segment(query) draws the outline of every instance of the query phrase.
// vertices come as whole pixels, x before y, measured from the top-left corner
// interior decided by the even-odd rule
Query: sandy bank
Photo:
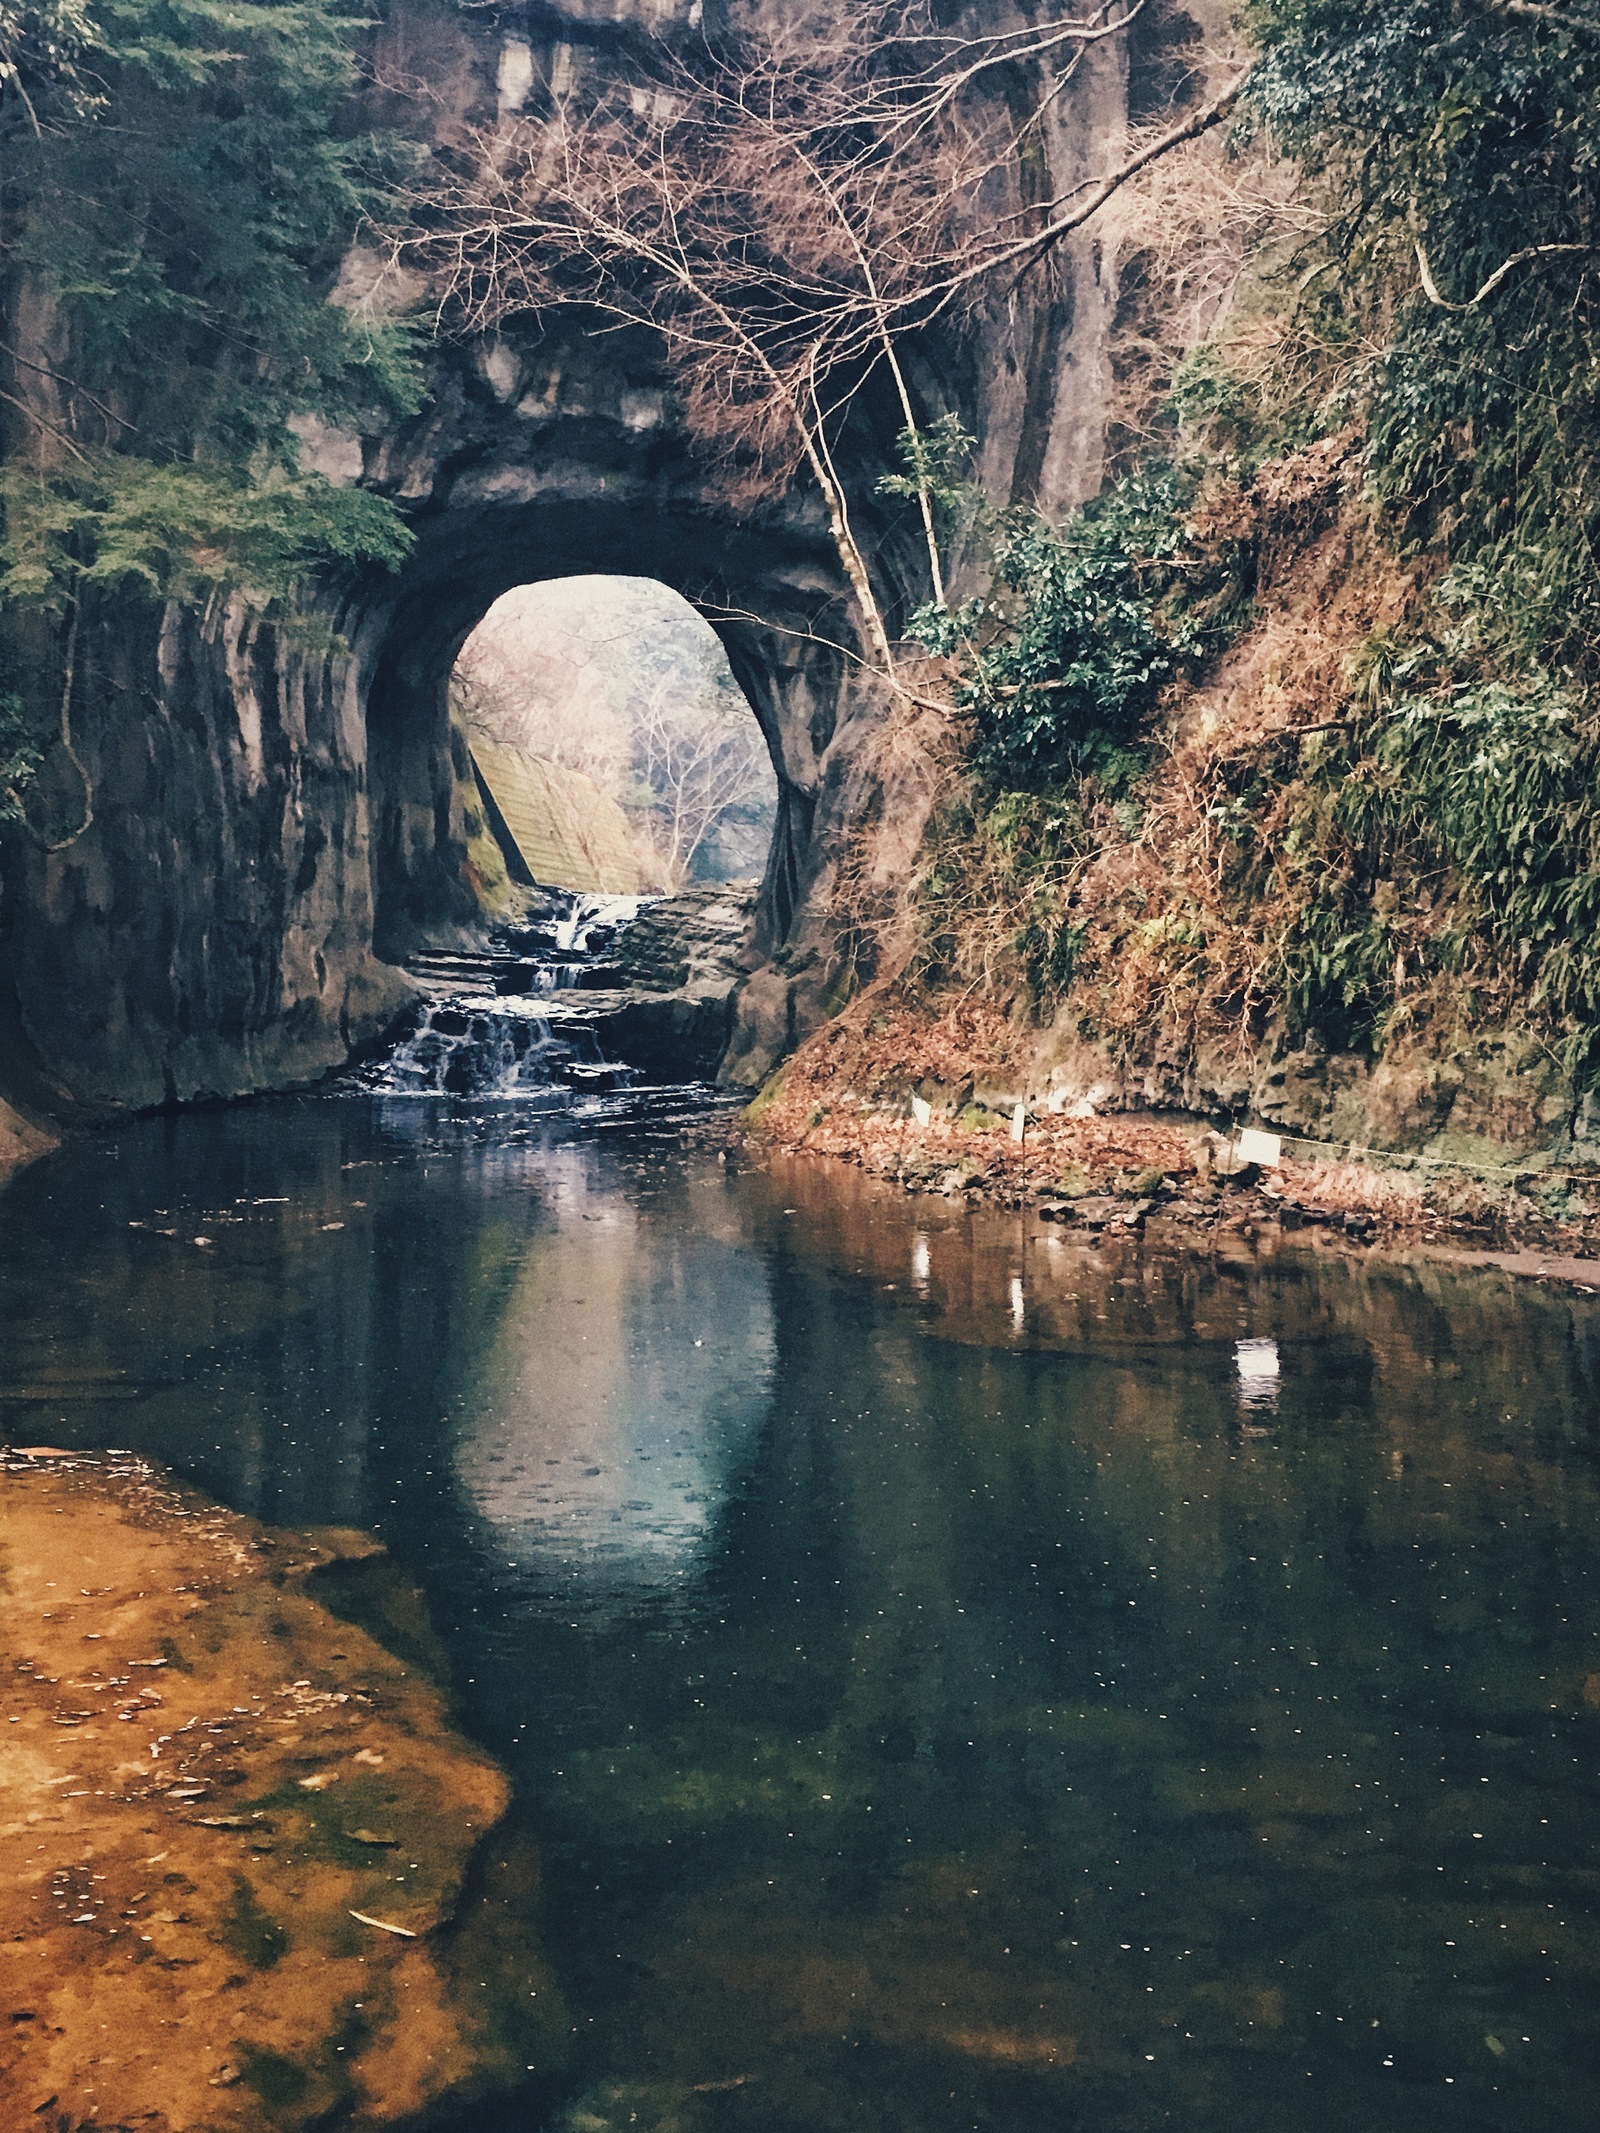
[[[505,1777],[452,1730],[438,1688],[313,1594],[328,1566],[375,1550],[363,1536],[275,1533],[224,1510],[131,1455],[85,1460],[0,1454],[0,1577],[6,1693],[0,1723],[0,1829],[8,1868],[0,1889],[0,2088],[7,2127],[126,2127],[144,2133],[400,2125],[444,2095],[513,2077],[565,2026],[537,1959],[522,1958],[515,1985],[488,1970],[470,1924],[453,1926],[476,1851],[507,1805]],[[513,1990],[522,2011],[508,2023],[502,2003]]]
[[[9,1173],[58,1145],[56,1138],[39,1126],[30,1122],[4,1100],[0,1098],[0,1184]]]

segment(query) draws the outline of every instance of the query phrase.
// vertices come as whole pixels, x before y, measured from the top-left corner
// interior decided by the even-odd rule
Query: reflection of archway
[[[739,1477],[766,1421],[774,1373],[773,1314],[767,1267],[752,1249],[720,1178],[690,1172],[659,1194],[622,1193],[582,1146],[544,1155],[545,1212],[498,1288],[493,1336],[473,1351],[460,1397],[453,1449],[455,1479],[491,1553],[510,1558],[525,1586],[560,1594],[564,1605],[618,1621],[653,1603],[695,1604]]]

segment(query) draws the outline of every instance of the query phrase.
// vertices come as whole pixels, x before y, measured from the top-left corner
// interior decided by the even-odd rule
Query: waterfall
[[[406,966],[419,995],[390,1035],[387,1054],[355,1070],[355,1085],[386,1096],[509,1099],[539,1110],[571,1109],[575,1096],[685,1086],[712,1079],[727,1041],[753,886],[731,900],[727,889],[713,884],[654,911],[630,945],[624,936],[658,898],[546,892],[524,918],[494,928],[484,939],[417,949]]]
[[[582,1013],[562,1012],[558,1030],[542,1000],[577,989],[648,900],[642,897],[589,895],[575,898],[563,916],[520,935],[506,932],[486,950],[441,951],[418,958],[412,968],[430,989],[388,1057],[361,1073],[362,1084],[387,1094],[536,1097],[563,1100],[575,1089],[610,1090],[637,1078],[633,1069],[608,1060]]]
[[[579,896],[571,913],[552,927],[555,944],[565,954],[585,955],[609,943],[609,936],[631,922],[645,904],[656,899],[635,895],[593,895]],[[607,937],[597,941],[592,937],[601,933]]]
[[[416,1027],[404,1037],[367,1083],[387,1093],[511,1095],[579,1086],[611,1087],[629,1071],[606,1063],[592,1031],[576,1027],[560,1038],[553,1033],[549,1020],[526,1000],[462,996],[424,1003]]]

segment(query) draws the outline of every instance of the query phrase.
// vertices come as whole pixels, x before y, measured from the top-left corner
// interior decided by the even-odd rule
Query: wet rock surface
[[[617,943],[615,963],[626,986],[652,991],[736,985],[749,971],[760,884],[752,882],[719,882],[696,885],[676,895],[648,902]]]
[[[411,965],[422,998],[395,1029],[386,1056],[362,1076],[368,1085],[402,1093],[548,1095],[559,1103],[570,1090],[608,1091],[640,1077],[657,1083],[711,1080],[727,1046],[757,895],[755,884],[708,884],[672,898],[556,897],[542,919],[496,932],[484,952],[421,955]]]
[[[272,1531],[222,1508],[133,1456],[71,1457],[40,1448],[0,1455],[0,1544],[5,1552],[7,1721],[0,1731],[0,1815],[9,1863],[0,1898],[0,2081],[6,2126],[136,2126],[157,2133],[407,2124],[444,2098],[482,2093],[554,2063],[565,2026],[538,1952],[524,1946],[510,1968],[491,1950],[466,1892],[476,1853],[505,1811],[509,1790],[499,1769],[452,1730],[443,1695],[420,1663],[429,1639],[420,1604],[364,1534]],[[340,1583],[368,1618],[394,1617],[405,1659],[323,1603]]]

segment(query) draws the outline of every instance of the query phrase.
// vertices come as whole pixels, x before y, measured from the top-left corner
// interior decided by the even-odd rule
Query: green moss
[[[232,1953],[258,1970],[271,1969],[287,1951],[290,1941],[287,1931],[259,1905],[254,1888],[246,1876],[236,1873],[231,1898],[218,1923],[217,1940]]]
[[[253,2089],[263,2104],[274,2110],[292,2108],[304,2100],[311,2085],[307,2071],[290,2058],[269,2048],[242,2040],[237,2048],[242,2081]]]
[[[840,966],[831,979],[822,1000],[822,1011],[826,1017],[833,1018],[842,1012],[854,996],[858,986],[858,973],[850,962],[846,962]]]
[[[750,1129],[759,1129],[783,1090],[786,1068],[781,1066],[769,1078],[751,1102],[746,1106],[741,1114],[742,1123]]]
[[[60,424],[24,425],[0,482],[0,600],[59,612],[89,595],[204,601],[220,591],[242,593],[258,605],[288,599],[313,568],[400,564],[412,536],[389,500],[301,469],[300,417],[353,431],[414,408],[421,383],[407,326],[326,302],[327,269],[388,192],[396,152],[349,126],[362,20],[338,0],[219,9],[206,0],[116,0],[79,16],[87,100],[60,100],[48,125],[7,125],[8,255],[58,323],[70,357],[56,377]]]

